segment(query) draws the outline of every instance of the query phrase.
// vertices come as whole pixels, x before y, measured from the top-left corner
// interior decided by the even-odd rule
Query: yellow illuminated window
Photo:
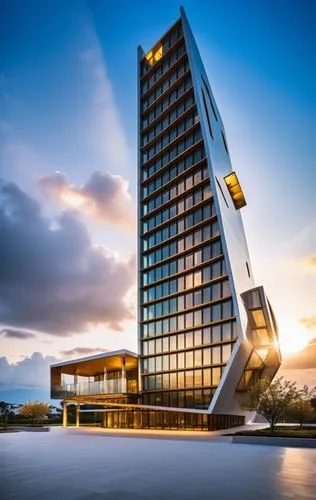
[[[147,61],[150,65],[152,65],[157,62],[162,58],[163,54],[163,47],[161,43],[159,44],[147,53],[145,57]]]
[[[262,327],[266,326],[266,324],[263,312],[260,308],[260,310],[255,310],[251,312],[255,326],[256,327]]]
[[[259,346],[272,344],[271,343],[271,340],[269,336],[268,331],[266,328],[262,328],[258,329],[252,330],[253,336],[253,345],[257,347]]]
[[[156,62],[160,60],[163,54],[163,51],[162,44],[156,51],[154,54],[154,61]]]
[[[237,176],[235,172],[232,172],[232,173],[224,177],[224,180],[227,186],[228,190],[230,194],[235,207],[237,210],[243,207],[247,204],[240,184]]]

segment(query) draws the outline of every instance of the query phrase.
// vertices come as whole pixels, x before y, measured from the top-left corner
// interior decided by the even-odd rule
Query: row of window
[[[214,344],[235,339],[237,336],[236,321],[233,320],[216,325],[205,327],[201,329],[190,330],[183,333],[167,336],[167,335],[155,339],[147,340],[143,340],[142,345],[142,354],[147,355],[158,354],[173,351],[181,350],[194,347],[198,347],[205,345]],[[150,336],[152,336],[154,332],[150,331]]]
[[[169,162],[169,152],[159,157],[152,163],[146,167],[142,169],[143,180],[149,176],[150,177],[161,169],[163,169],[163,173],[156,177],[153,181],[155,184],[155,189],[157,189],[171,180],[184,171],[188,169],[193,165],[202,159],[205,155],[204,148],[201,148],[199,143],[199,146],[190,153],[183,157],[178,158],[178,161],[170,166],[168,162]],[[145,188],[144,195],[147,194],[146,190]],[[167,165],[169,169],[164,169]],[[153,191],[152,189],[148,194]],[[196,137],[200,136],[198,134]]]
[[[201,202],[206,200],[212,196],[209,183],[202,188],[197,189],[186,196],[163,210],[158,212],[153,216],[142,223],[143,233],[145,233],[152,230],[161,224],[189,210]],[[181,218],[166,226],[162,231],[162,238],[161,242],[186,230],[215,215],[214,203],[210,202]]]
[[[153,321],[154,325],[151,329],[156,336],[163,333],[170,333],[187,329],[196,326],[200,327],[209,323],[224,320],[233,317],[234,313],[232,300],[231,299],[224,302],[205,307],[201,310],[192,312],[178,314],[173,316]],[[144,327],[143,331],[144,337],[148,336],[148,328],[144,328],[151,323],[143,323]]]
[[[158,85],[148,97],[143,99],[143,109],[144,111],[157,99],[165,92],[180,78],[189,70],[189,63],[187,59],[171,73],[169,77],[163,80],[160,85]],[[180,57],[184,53],[182,47],[179,47]]]
[[[205,303],[217,300],[230,295],[229,285],[227,281],[222,281],[209,286],[204,287],[203,290],[198,290],[194,292],[194,299],[191,300],[191,296],[193,292],[186,294],[185,299],[183,303],[183,307],[178,307],[178,309],[185,309]],[[178,287],[178,282],[181,278],[169,280],[149,288],[143,291],[143,303],[151,302],[175,293],[179,292]],[[182,305],[181,295],[178,299],[178,306]],[[218,268],[214,267],[213,269],[214,275]]]
[[[197,368],[211,365],[226,364],[230,357],[234,344],[235,343],[229,343],[218,346],[210,347],[171,354],[167,354],[160,356],[149,357],[142,360],[142,373],[144,374],[156,372],[162,372],[183,369]]]
[[[191,370],[180,372],[168,373],[152,375],[143,376],[143,388],[145,391],[162,390],[172,390],[179,389],[216,386],[219,384],[222,372],[221,367],[216,367],[212,368],[207,368],[195,370]]]
[[[178,311],[182,311],[204,304],[208,304],[222,298],[226,298],[231,295],[228,280],[226,280],[221,282],[210,285],[199,290],[175,297],[158,302],[147,307],[143,308],[143,315],[145,320],[148,320],[174,313]],[[194,311],[198,314],[194,315],[194,320],[198,320],[201,315],[200,311]],[[198,327],[198,324],[196,325],[194,321],[194,325]]]
[[[155,255],[155,262],[166,259],[186,250],[190,250],[192,247],[217,236],[219,236],[219,228],[216,220],[211,223],[207,220],[205,225],[201,228],[191,232],[183,236],[177,238],[176,240],[166,244],[157,249]],[[162,229],[154,233],[148,238],[143,238],[143,250],[146,251],[162,242]]]
[[[231,296],[228,280],[224,280],[205,287],[194,292],[190,292],[183,295],[179,295],[176,299],[175,310],[178,311],[201,305],[202,304],[207,304],[223,298],[229,297]],[[170,288],[173,293],[173,289],[170,285],[166,291],[164,284],[157,285],[148,289],[143,292],[143,299],[144,303],[162,298],[169,294]],[[166,311],[174,308],[173,303],[168,305],[163,304],[160,307],[157,302],[157,307],[162,309],[162,314],[155,314],[155,316],[160,316],[163,314],[169,314]],[[172,284],[176,289],[177,280],[170,280],[169,284]],[[156,286],[158,290],[155,290]],[[165,290],[167,293],[163,293]]]
[[[148,184],[142,187],[142,197],[145,198],[152,193],[180,175],[186,170],[190,168],[197,163],[203,158],[205,158],[204,148],[199,147],[194,149],[191,153],[184,157],[167,169],[161,174],[157,176]],[[152,164],[148,167],[142,169],[142,180],[145,180],[156,172],[156,168],[158,171],[162,165],[161,166],[158,161]]]
[[[207,389],[185,390],[166,392],[156,392],[143,395],[143,403],[148,405],[181,408],[207,408],[211,401],[214,393],[216,389]],[[187,415],[190,415],[190,419],[194,415],[194,418],[205,415],[198,414],[182,414],[181,419],[187,418]],[[179,415],[177,412],[167,412],[173,415]]]
[[[167,38],[162,43],[162,54],[165,54],[178,40],[183,34],[182,29],[182,25],[177,26]],[[146,92],[146,82],[150,87],[170,66],[170,58],[166,58],[163,64],[158,66],[156,70],[152,74],[150,78],[146,80],[143,84],[143,91]],[[142,73],[143,75],[152,67],[147,61],[145,57],[142,64]]]
[[[191,173],[185,177],[180,181],[172,185],[156,196],[147,202],[142,204],[143,211],[143,215],[146,215],[150,212],[158,208],[162,205],[168,202],[177,196],[178,196],[189,190],[194,186],[198,184],[203,180],[209,177],[208,173],[208,169],[206,165],[205,165],[195,169],[194,173]]]
[[[190,148],[202,139],[202,135],[200,127],[197,127],[192,133],[188,135],[184,138],[176,143],[171,149],[168,149],[162,156],[158,157],[161,158],[161,163],[162,167],[163,167]],[[153,157],[157,153],[152,154],[153,148],[150,148],[147,152],[143,153],[143,164]]]
[[[194,102],[193,93],[185,99],[181,99],[177,107],[175,107],[160,120],[158,121],[156,125],[151,128],[147,133],[143,135],[142,140],[142,144],[145,145],[157,136],[186,111],[193,106]]]
[[[153,106],[151,110],[146,116],[142,116],[143,127],[145,127],[151,123],[155,119],[158,117],[171,106],[187,92],[192,88],[192,81],[189,73],[175,88],[165,95],[164,99],[160,99],[158,103]]]
[[[145,112],[163,93],[163,86],[161,85],[156,88],[160,90],[156,94],[156,89],[146,98],[142,99],[142,111]],[[165,99],[169,100],[169,106],[179,97],[180,94],[181,96],[188,87],[184,86],[181,91],[180,89],[181,85],[183,86],[183,83],[175,89],[171,91],[169,95],[167,95]],[[185,46],[180,46],[177,51],[173,53],[171,57],[174,59],[175,56],[177,56],[177,61],[185,52]],[[188,69],[188,67],[186,71],[188,76],[187,75],[186,81],[191,82],[190,74]],[[176,96],[171,97],[174,92]],[[164,110],[168,106],[165,105]],[[172,83],[173,83],[177,80],[175,79]],[[167,79],[166,82],[170,82]],[[170,87],[168,84],[168,88]]]
[[[205,153],[204,148],[198,147],[193,151],[189,154],[167,169],[161,174],[157,176],[148,184],[142,187],[142,197],[145,198],[155,191],[174,179],[183,172],[187,170],[204,158],[205,158]],[[147,167],[144,167],[141,172],[143,181],[150,177],[157,171],[162,167],[162,163],[161,159],[159,159]]]
[[[209,202],[195,211],[190,213],[186,216],[168,224],[164,229],[159,229],[146,238],[143,238],[143,251],[146,251],[155,246],[164,242],[165,240],[165,236],[169,234],[169,238],[172,236],[179,235],[184,231],[201,222],[205,221],[209,223],[209,228],[203,227],[203,240],[202,237],[202,229],[190,233],[177,239],[171,243],[162,246],[162,258],[164,259],[170,257],[176,253],[189,249],[195,244],[204,241],[209,238],[219,235],[219,228],[216,220],[211,223],[207,218],[214,214],[214,204]],[[197,236],[193,238],[193,234]],[[207,233],[210,237],[206,237]]]
[[[150,249],[152,246],[152,242],[155,241],[155,245],[165,242],[168,239],[181,234],[192,227],[197,225],[204,221],[208,221],[210,217],[215,216],[214,204],[209,202],[202,207],[190,212],[188,215],[170,223],[163,228],[154,232],[149,238]],[[167,258],[168,251],[164,245],[162,248],[162,257],[163,259]],[[148,231],[148,224],[143,223],[143,227]],[[189,245],[182,245],[178,246],[178,249],[185,246],[189,249]],[[190,238],[183,237],[182,241],[186,242],[185,238],[186,238],[189,243]],[[169,245],[177,246],[176,242],[174,242]],[[218,234],[213,231],[214,236]],[[172,250],[170,255],[173,255]],[[153,229],[156,226],[152,226]]]
[[[191,272],[177,278],[177,287],[173,285],[173,280],[169,280],[169,292],[176,288],[177,288],[176,292],[180,292],[207,282],[220,277],[226,274],[226,267],[223,259],[195,270],[189,269],[186,270]],[[149,285],[155,282],[173,275],[177,273],[177,265],[173,260],[173,262],[163,265],[142,273],[142,280],[143,286]]]
[[[143,151],[142,155],[143,163],[145,163],[161,151],[168,146],[185,132],[190,129],[191,129],[194,124],[198,123],[199,119],[198,115],[196,111],[192,111],[189,115],[180,121],[165,134],[157,139],[147,150]],[[182,153],[186,149],[187,149],[185,140],[181,141],[182,147],[180,147],[178,154]]]
[[[185,256],[179,258],[174,261],[170,261],[166,266],[170,266],[162,269],[162,275],[164,276],[179,273],[185,270],[188,270],[192,267],[203,263],[222,254],[221,242],[218,240],[210,243]],[[142,257],[143,261],[143,268],[149,267],[161,261],[163,257],[162,249],[160,248],[155,251]],[[152,295],[155,293],[148,292]],[[159,293],[158,288],[156,293]],[[154,291],[153,286],[151,289]],[[166,291],[166,288],[162,289]]]
[[[162,119],[166,113],[165,113],[169,108],[173,108],[178,105],[178,107],[182,103],[187,99],[191,100],[193,95],[192,86],[187,84],[185,88],[184,92],[182,92],[182,85],[181,88],[181,94],[179,91],[178,94],[177,99],[174,99],[171,104],[168,94],[162,101],[157,103],[150,112],[141,117],[142,130],[149,126],[152,122],[158,119]],[[185,109],[188,109],[189,106],[185,105]],[[173,105],[176,100],[175,106]]]
[[[197,327],[231,317],[232,315],[232,304],[230,300],[225,302],[221,302],[201,308],[195,310],[190,312],[179,314],[176,316],[177,320],[174,322],[177,326],[177,330],[181,330],[186,328]],[[163,304],[165,309],[163,311],[161,303],[142,308],[142,316],[144,321],[151,321],[152,319],[159,318],[165,315],[177,312],[177,298],[170,299],[167,299]],[[169,319],[172,320],[174,316]],[[182,308],[179,312],[183,311]],[[162,312],[166,314],[161,314]]]

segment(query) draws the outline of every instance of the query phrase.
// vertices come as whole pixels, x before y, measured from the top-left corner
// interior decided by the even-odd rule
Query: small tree
[[[11,404],[7,403],[3,401],[0,401],[0,412],[1,420],[3,420],[5,424],[7,424],[7,420],[9,415],[12,413],[11,410]]]
[[[48,415],[50,410],[49,406],[48,404],[37,401],[33,402],[30,402],[26,403],[20,408],[19,413],[20,415],[30,419],[32,424],[37,423],[44,419],[44,417]]]
[[[316,388],[309,389],[307,385],[304,385],[303,389],[298,392],[298,396],[291,406],[289,414],[299,423],[302,429],[304,423],[309,420],[313,418],[315,414],[315,411],[313,407],[311,402],[316,393]]]
[[[272,384],[267,378],[259,379],[247,393],[241,403],[242,409],[255,411],[264,417],[269,422],[271,430],[274,431],[276,424],[284,417],[298,397],[298,393],[295,382],[291,382],[283,379],[283,377],[279,377]]]

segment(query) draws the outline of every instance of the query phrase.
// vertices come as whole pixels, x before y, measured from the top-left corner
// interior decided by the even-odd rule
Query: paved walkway
[[[54,500],[58,499],[77,500],[132,500],[155,499],[190,500],[195,498],[220,500],[224,499],[261,500],[296,499],[314,499],[316,488],[316,450],[232,444],[230,437],[221,437],[173,439],[151,439],[142,432],[142,438],[125,435],[125,439],[118,436],[87,432],[72,430],[55,429],[47,433],[25,432],[0,435],[0,469],[1,499],[6,500]]]

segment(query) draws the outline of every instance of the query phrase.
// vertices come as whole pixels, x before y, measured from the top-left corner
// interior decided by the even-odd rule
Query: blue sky
[[[29,196],[37,200],[45,217],[52,219],[78,201],[80,208],[83,194],[79,187],[87,184],[95,171],[119,175],[128,183],[113,182],[129,213],[134,213],[136,201],[136,48],[140,43],[146,51],[162,35],[179,16],[179,3],[173,0],[166,2],[121,1],[7,0],[4,4],[0,27],[2,47],[0,77],[0,122],[1,140],[0,177],[15,184]],[[201,53],[226,130],[233,165],[240,178],[248,203],[243,215],[254,272],[258,283],[264,283],[276,311],[284,344],[315,337],[315,223],[315,195],[316,71],[314,58],[316,6],[312,0],[246,1],[192,1],[183,3]],[[19,362],[37,352],[58,358],[78,346],[85,348],[136,348],[135,321],[127,318],[119,332],[107,323],[83,325],[71,334],[55,336],[25,324],[34,336],[23,339],[7,335],[0,338],[2,355],[11,363]],[[123,227],[121,220],[126,214],[112,213],[111,218],[104,214],[109,207],[100,206],[97,214],[83,209],[81,221],[90,235],[92,245],[104,246],[116,262],[125,264],[137,247],[133,227]],[[57,170],[63,173],[62,181],[69,186],[61,199],[50,197],[39,186],[39,179],[52,177]],[[131,286],[130,301],[135,300],[135,289]],[[24,328],[21,323],[9,327]]]

